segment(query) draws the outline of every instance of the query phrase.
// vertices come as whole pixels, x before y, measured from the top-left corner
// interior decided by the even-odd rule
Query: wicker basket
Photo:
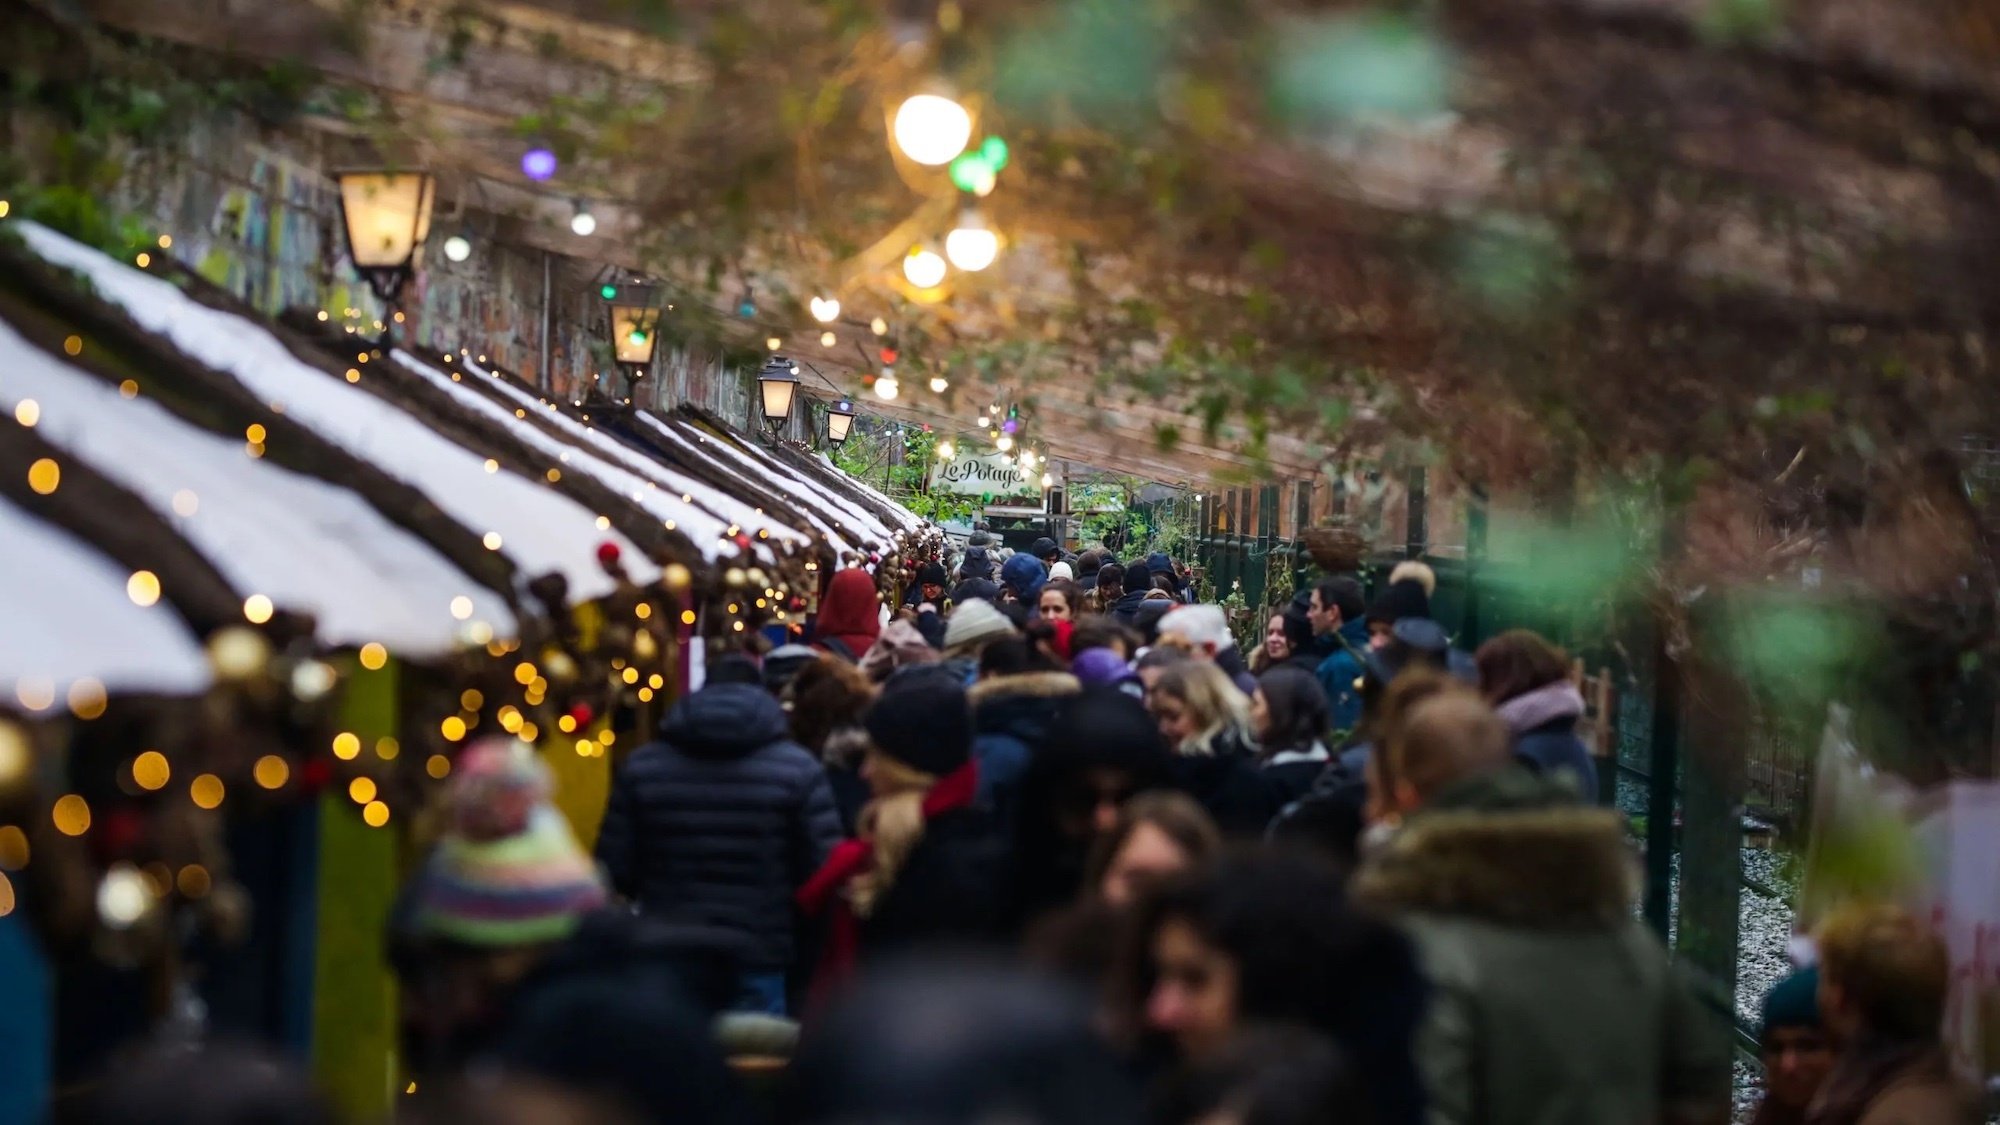
[[[1361,532],[1345,521],[1337,521],[1329,525],[1307,529],[1300,536],[1301,543],[1317,565],[1328,572],[1342,572],[1358,570],[1367,556],[1369,541]]]

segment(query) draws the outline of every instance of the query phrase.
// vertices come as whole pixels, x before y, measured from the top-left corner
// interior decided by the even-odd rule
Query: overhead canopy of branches
[[[102,25],[242,57],[307,65],[328,83],[304,101],[306,116],[457,179],[471,202],[520,217],[511,234],[560,249],[609,255],[710,299],[672,329],[755,348],[782,322],[807,330],[806,297],[838,293],[849,325],[887,319],[905,380],[949,375],[950,394],[880,410],[960,426],[988,399],[1016,400],[1075,456],[1089,431],[1201,451],[1208,474],[1309,473],[1328,456],[1415,438],[1464,478],[1559,498],[1592,473],[1639,474],[1684,499],[1722,481],[1754,512],[1753,555],[1773,553],[1792,531],[1864,523],[1918,495],[1956,542],[1978,545],[1980,513],[1962,488],[1966,436],[1996,433],[1987,352],[2000,307],[1991,263],[2000,247],[2000,32],[1977,0],[1647,0],[1454,0],[1428,5],[1192,0],[1000,0],[704,4],[628,1],[270,3],[218,26],[191,0],[78,0]],[[976,136],[1004,136],[1013,158],[980,208],[1008,245],[993,269],[948,280],[940,301],[908,290],[897,267],[904,252],[949,230],[964,199],[945,174],[897,158],[886,125],[901,98],[942,81],[977,111]],[[852,387],[878,364],[866,332],[844,331],[838,349],[812,356]],[[525,182],[517,162],[527,144],[548,145],[563,161],[556,193]],[[572,196],[594,200],[604,232],[587,246],[560,231]]]

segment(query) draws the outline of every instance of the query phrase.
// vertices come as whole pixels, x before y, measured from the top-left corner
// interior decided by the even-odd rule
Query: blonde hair
[[[925,826],[922,806],[929,789],[937,783],[938,777],[914,768],[878,750],[870,750],[867,767],[876,784],[884,784],[892,790],[868,802],[857,818],[857,835],[872,846],[873,862],[870,868],[856,877],[851,886],[850,899],[855,915],[866,919],[893,884],[899,871],[923,837]]]
[[[1950,974],[1949,958],[1944,943],[1910,911],[1896,905],[1857,903],[1837,908],[1815,932],[1823,985],[1833,987],[1870,1033],[1898,1042],[1935,1042],[1941,1031]]]
[[[1434,570],[1427,564],[1418,560],[1406,560],[1396,565],[1391,571],[1389,577],[1389,584],[1407,580],[1415,581],[1422,587],[1427,598],[1434,595],[1437,583],[1437,577]]]
[[[1214,753],[1214,739],[1231,730],[1242,733],[1247,726],[1249,701],[1220,668],[1207,660],[1186,660],[1167,666],[1152,689],[1157,693],[1171,696],[1187,707],[1199,730],[1176,751],[1184,755],[1209,755]]]

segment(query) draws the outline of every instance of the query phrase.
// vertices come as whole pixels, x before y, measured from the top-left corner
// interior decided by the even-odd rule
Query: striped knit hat
[[[450,825],[428,861],[418,893],[417,925],[427,935],[485,947],[533,944],[561,939],[573,930],[582,914],[605,903],[606,893],[596,871],[562,815],[550,802],[551,776],[530,745],[517,739],[494,737],[472,744],[457,761],[448,798]]]

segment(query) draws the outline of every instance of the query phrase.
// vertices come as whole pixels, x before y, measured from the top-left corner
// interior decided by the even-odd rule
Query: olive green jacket
[[[1354,881],[1355,899],[1396,918],[1413,938],[1434,991],[1432,1005],[1417,1043],[1432,1125],[1637,1125],[1727,1122],[1730,1090],[1729,1038],[1719,1011],[1702,1002],[1634,911],[1639,882],[1617,813],[1583,806],[1524,771],[1509,771],[1448,790],[1366,860]]]

